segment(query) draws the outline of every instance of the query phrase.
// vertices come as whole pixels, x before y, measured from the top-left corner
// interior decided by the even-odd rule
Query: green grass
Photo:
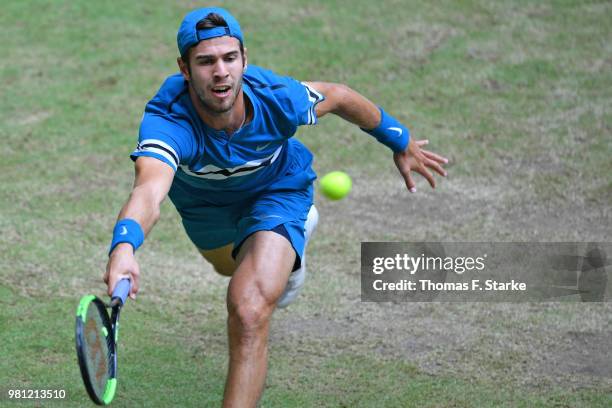
[[[581,379],[580,386],[524,384],[520,376],[537,379],[537,373],[517,368],[518,353],[497,351],[489,340],[472,344],[482,368],[448,359],[444,341],[432,346],[446,367],[461,363],[457,370],[429,372],[410,359],[377,352],[377,344],[358,330],[372,310],[352,300],[358,297],[358,241],[434,239],[509,240],[609,240],[612,193],[612,48],[611,3],[604,1],[398,1],[297,1],[269,2],[236,0],[222,3],[238,16],[244,31],[250,62],[296,78],[347,83],[407,123],[416,138],[430,138],[432,149],[451,157],[450,177],[433,193],[419,180],[420,196],[407,196],[386,149],[355,128],[336,118],[325,118],[317,128],[300,130],[299,137],[315,154],[315,169],[321,174],[339,168],[354,176],[354,194],[339,204],[319,200],[323,221],[310,249],[313,275],[301,302],[274,317],[282,325],[292,321],[365,317],[332,338],[316,331],[271,340],[270,370],[263,407],[341,406],[418,406],[441,407],[502,406],[612,406],[611,379]],[[103,295],[102,274],[115,216],[130,191],[134,169],[128,156],[135,145],[142,109],[166,76],[176,71],[175,29],[194,2],[145,3],[124,1],[6,1],[2,2],[0,60],[0,232],[0,387],[66,388],[69,398],[55,406],[82,406],[87,400],[76,362],[73,333],[74,315],[79,297],[88,292]],[[144,276],[141,297],[126,308],[121,341],[120,382],[116,406],[215,406],[221,401],[226,365],[224,292],[227,282],[205,266],[183,232],[176,212],[166,201],[159,223],[138,256]],[[473,307],[455,318],[480,317],[487,333],[516,331],[522,324],[512,319],[506,328],[484,308]],[[558,315],[544,309],[525,311],[524,319],[542,330],[541,336],[554,338]],[[582,309],[559,309],[571,322],[564,330],[593,330]],[[431,314],[441,317],[455,309],[433,305]],[[601,308],[589,316],[603,322],[609,309]],[[416,322],[406,321],[406,338]]]
[[[305,339],[301,352],[292,347],[272,345],[270,371],[262,406],[396,407],[403,406],[485,407],[606,406],[611,398],[590,389],[569,394],[562,389],[550,390],[545,396],[529,390],[518,390],[511,387],[499,388],[487,383],[424,375],[408,362],[339,350],[322,355],[315,352],[316,346]],[[201,344],[192,342],[194,327],[186,327],[175,320],[173,313],[148,308],[150,301],[126,308],[122,317],[122,332],[120,336],[119,391],[113,406],[200,406],[219,405],[223,387],[226,363],[223,347],[217,339],[218,325],[197,324]],[[87,401],[76,363],[73,334],[75,302],[69,297],[51,299],[20,296],[2,286],[2,309],[12,321],[2,320],[2,342],[5,355],[12,356],[0,362],[3,389],[61,389],[66,391],[67,398],[50,406],[83,406]]]

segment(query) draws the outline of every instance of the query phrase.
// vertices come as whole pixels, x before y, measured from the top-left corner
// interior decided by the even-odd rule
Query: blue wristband
[[[138,222],[132,219],[126,218],[118,221],[116,224],[113,231],[113,236],[109,252],[109,256],[117,245],[121,243],[128,243],[133,246],[134,252],[141,246],[144,241],[144,233]]]
[[[373,136],[381,143],[385,145],[395,152],[403,152],[408,145],[410,138],[409,130],[396,119],[390,115],[387,114],[383,109],[379,107],[381,114],[381,123],[375,128],[371,130],[360,128],[365,132]]]

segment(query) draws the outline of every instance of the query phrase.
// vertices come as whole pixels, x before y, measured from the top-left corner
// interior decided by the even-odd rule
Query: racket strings
[[[112,353],[112,346],[110,336],[104,325],[96,307],[92,307],[88,312],[87,322],[85,327],[86,357],[88,363],[87,366],[89,372],[89,376],[92,381],[92,385],[96,394],[103,395],[109,376],[111,367],[109,365]]]

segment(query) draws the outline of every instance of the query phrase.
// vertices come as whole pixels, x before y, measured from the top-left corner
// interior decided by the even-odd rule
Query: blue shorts
[[[169,196],[181,216],[183,225],[188,236],[197,247],[203,250],[217,249],[233,242],[232,256],[235,258],[240,247],[244,240],[257,231],[274,231],[288,238],[296,254],[296,265],[300,265],[305,243],[304,227],[309,210],[313,203],[313,193],[312,180],[316,177],[313,172],[305,188],[295,189],[274,189],[256,194],[226,205],[213,205],[204,198],[210,193],[195,194],[191,187],[175,177]],[[278,229],[282,225],[284,229]]]

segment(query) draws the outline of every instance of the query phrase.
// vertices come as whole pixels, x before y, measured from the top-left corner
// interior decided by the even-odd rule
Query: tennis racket
[[[131,284],[130,279],[123,279],[117,283],[109,304],[104,303],[101,299],[93,295],[84,296],[80,301],[76,316],[76,349],[82,378],[86,389],[93,402],[99,405],[107,405],[111,403],[115,395],[117,384],[117,345],[120,311],[126,300],[130,290]],[[107,308],[111,308],[111,316],[107,313]]]

